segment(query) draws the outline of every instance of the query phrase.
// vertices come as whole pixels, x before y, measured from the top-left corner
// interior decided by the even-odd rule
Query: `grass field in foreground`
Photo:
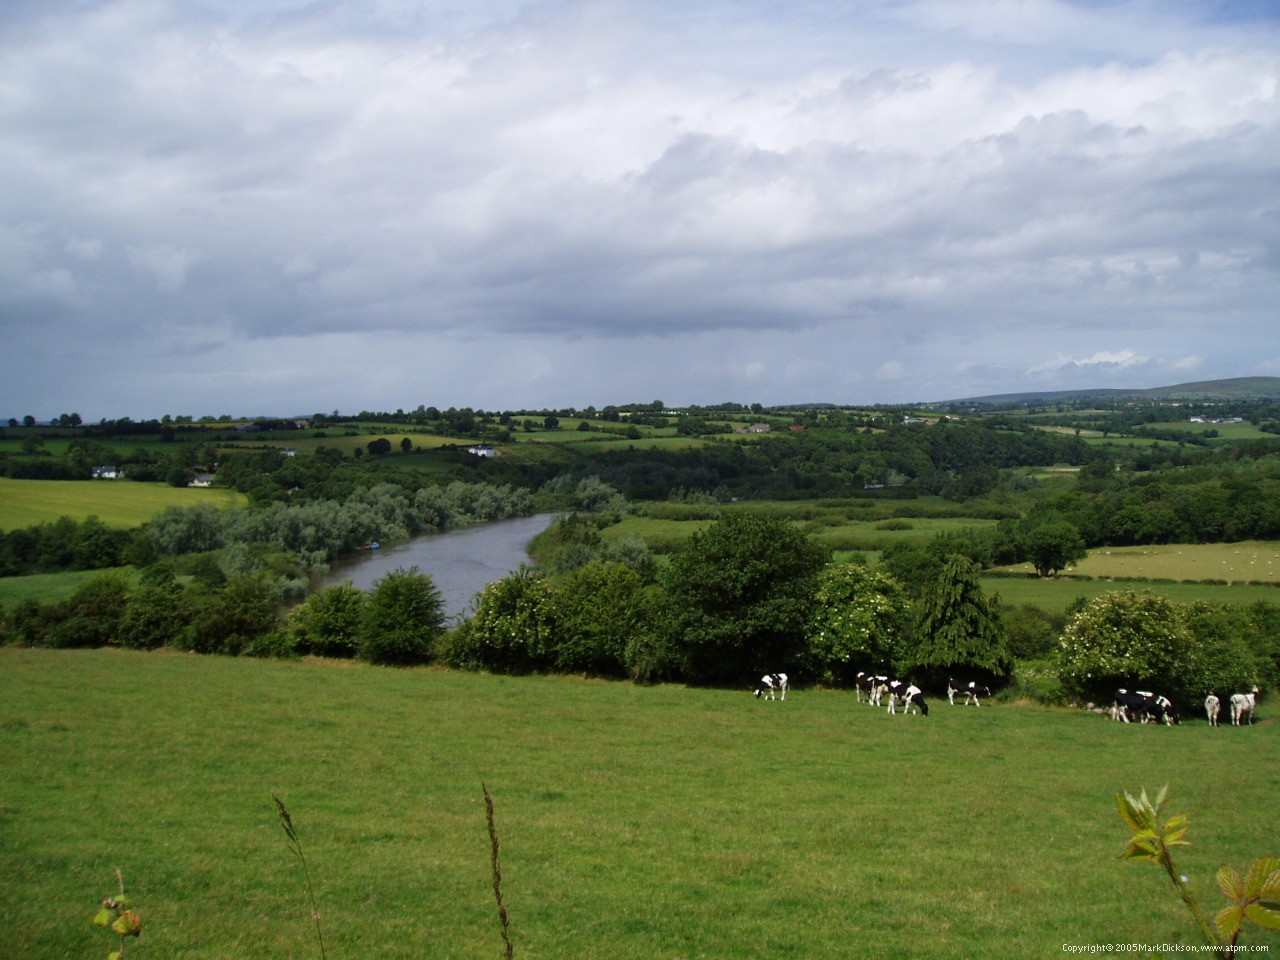
[[[1019,706],[951,707],[935,699],[929,717],[891,717],[840,692],[797,689],[786,703],[757,702],[745,691],[649,687],[560,677],[507,678],[447,671],[101,651],[0,650],[0,866],[8,883],[0,905],[4,952],[30,960],[105,955],[111,942],[87,922],[120,867],[145,925],[135,957],[318,957],[302,874],[275,817],[270,790],[289,805],[313,874],[330,958],[490,958],[501,955],[480,781],[495,795],[508,909],[518,957],[558,960],[910,957],[1059,958],[1063,944],[1197,943],[1197,935],[1158,868],[1117,860],[1128,837],[1113,808],[1116,791],[1170,784],[1173,812],[1191,812],[1193,845],[1178,862],[1212,908],[1220,902],[1212,877],[1220,863],[1279,852],[1274,819],[1280,731],[1264,701],[1255,728],[1123,726],[1090,714]],[[1253,932],[1248,942],[1280,948],[1280,936]]]
[[[63,515],[79,521],[95,514],[108,527],[127,528],[138,526],[169,506],[190,506],[204,501],[221,505],[243,505],[247,500],[242,494],[223,489],[174,487],[163,484],[133,482],[128,480],[60,481],[0,478],[0,530],[8,531],[55,521]]]

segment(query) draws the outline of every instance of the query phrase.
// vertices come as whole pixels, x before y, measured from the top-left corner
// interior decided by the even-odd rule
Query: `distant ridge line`
[[[1112,400],[1125,397],[1159,399],[1259,401],[1280,400],[1280,377],[1243,377],[1193,382],[1151,388],[1105,388],[999,394],[940,401],[927,405],[1009,405],[1095,398]]]

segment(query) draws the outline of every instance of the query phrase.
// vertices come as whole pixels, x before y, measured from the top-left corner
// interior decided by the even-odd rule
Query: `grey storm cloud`
[[[8,4],[0,14],[0,296],[7,416],[77,409],[88,417],[179,412],[299,412],[417,405],[552,406],[641,399],[890,402],[1049,387],[1133,384],[1280,372],[1275,310],[1280,229],[1280,18],[1261,5],[1226,19],[1212,2],[1094,4],[1064,0],[874,3],[834,11],[823,5],[573,2],[468,4],[414,0],[316,3],[148,0]]]

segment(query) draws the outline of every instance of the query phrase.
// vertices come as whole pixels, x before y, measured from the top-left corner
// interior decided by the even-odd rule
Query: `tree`
[[[916,631],[919,642],[910,658],[912,667],[927,672],[934,683],[939,683],[955,672],[972,679],[975,672],[980,679],[1003,680],[1010,674],[1011,665],[997,599],[985,597],[978,580],[979,567],[967,558],[957,555],[948,560],[934,586],[927,592],[920,609]]]
[[[1053,521],[1032,528],[1022,535],[1022,549],[1040,577],[1050,577],[1069,565],[1083,559],[1087,554],[1085,543],[1077,527],[1065,521]]]
[[[402,453],[407,454],[413,449],[413,441],[408,437],[404,437],[400,442]]]
[[[525,566],[516,572],[487,586],[480,594],[474,614],[454,635],[448,657],[456,665],[506,672],[522,672],[550,667],[554,664],[556,643],[560,634],[561,614],[559,591],[545,579]]]
[[[830,565],[820,576],[815,599],[814,617],[810,629],[810,652],[813,667],[827,682],[850,684],[859,669],[875,673],[891,668],[899,671],[905,659],[904,639],[910,628],[911,609],[909,598],[901,585],[886,574],[871,571],[859,564]]]
[[[431,578],[416,567],[400,568],[389,573],[374,584],[362,614],[359,649],[359,658],[372,663],[410,663],[426,661],[431,656],[434,644],[443,631],[443,599]]]
[[[183,640],[186,648],[199,653],[238,655],[252,642],[272,629],[276,622],[276,595],[273,578],[261,573],[241,573],[227,578],[226,584],[219,588],[201,587],[192,593],[195,611]]]
[[[51,633],[51,644],[60,647],[102,647],[118,643],[129,599],[130,583],[123,575],[112,572],[97,575],[86,582],[58,607],[57,614],[58,623]]]
[[[348,583],[319,590],[291,612],[285,629],[295,638],[297,650],[321,656],[336,657],[354,657],[359,652],[363,614],[368,598],[368,594]]]
[[[656,629],[658,611],[654,588],[648,587],[642,576],[626,564],[595,560],[569,574],[559,585],[560,634],[555,649],[555,665],[558,670],[609,675],[624,675],[628,670],[627,653]]]
[[[366,446],[370,454],[376,456],[388,454],[392,450],[391,442],[385,438],[379,438],[369,442]]]
[[[686,678],[697,681],[741,681],[764,672],[794,672],[788,668],[803,658],[817,577],[829,558],[828,552],[784,521],[734,512],[694,535],[669,564],[664,581],[670,614],[668,627],[672,648],[678,652]]]
[[[1071,692],[1098,702],[1108,702],[1116,688],[1138,688],[1163,692],[1180,685],[1178,678],[1188,673],[1194,662],[1190,632],[1171,601],[1148,591],[1140,593],[1131,590],[1110,592],[1091,599],[1068,622],[1061,641],[1060,671],[1064,686]]]
[[[168,582],[146,583],[130,596],[120,628],[119,642],[122,646],[135,649],[154,649],[180,643],[192,613],[185,591],[174,582],[171,573]]]

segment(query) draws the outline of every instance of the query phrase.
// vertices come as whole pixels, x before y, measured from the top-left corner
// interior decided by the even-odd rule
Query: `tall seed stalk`
[[[486,785],[482,782],[482,790],[485,798],[487,822],[491,845],[491,870],[494,894],[497,905],[501,932],[505,948],[504,957],[508,960],[513,960],[514,948],[509,935],[509,918],[504,903],[501,887],[500,845],[495,822],[493,798]]]
[[[322,960],[327,960],[321,925],[321,919],[307,863],[299,837],[290,814],[283,802],[273,790],[271,795],[276,807],[279,819],[289,841],[289,845],[302,864],[308,892],[311,909],[311,915],[315,925]]]

